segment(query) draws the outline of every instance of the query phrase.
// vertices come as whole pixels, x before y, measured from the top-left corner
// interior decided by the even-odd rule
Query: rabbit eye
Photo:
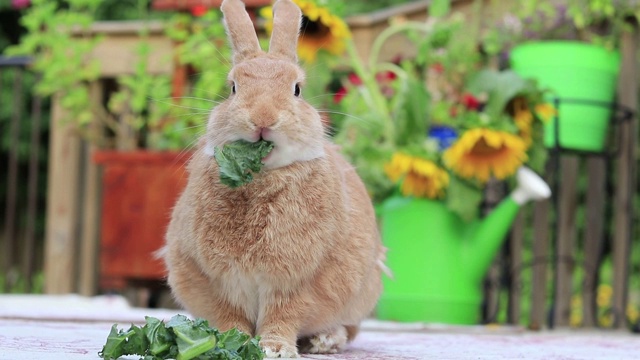
[[[234,82],[232,85],[232,94],[236,94],[236,86]]]
[[[294,96],[299,97],[301,93],[301,89],[299,85],[300,84],[295,84],[294,89]]]

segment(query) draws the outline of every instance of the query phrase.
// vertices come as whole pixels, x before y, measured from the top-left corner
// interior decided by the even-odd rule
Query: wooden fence
[[[30,62],[29,58],[12,58],[0,57],[0,95],[0,108],[7,111],[0,111],[0,133],[3,144],[0,148],[0,164],[2,173],[0,193],[3,197],[0,202],[3,206],[0,210],[0,239],[2,255],[0,261],[2,272],[0,291],[31,291],[34,287],[33,281],[37,270],[41,268],[42,250],[42,232],[39,222],[44,218],[43,195],[38,186],[46,182],[46,174],[42,167],[43,162],[42,153],[46,146],[43,142],[43,127],[42,114],[45,106],[41,97],[31,97],[29,93],[36,78],[26,69]]]
[[[587,327],[602,326],[621,328],[628,326],[626,317],[629,294],[630,259],[632,246],[640,246],[637,230],[638,211],[633,202],[639,191],[637,174],[638,158],[638,45],[638,31],[622,35],[621,48],[622,60],[617,102],[621,110],[617,111],[617,120],[612,121],[613,128],[608,149],[605,153],[599,154],[552,150],[545,177],[552,186],[553,195],[550,200],[538,202],[523,209],[516,220],[502,255],[490,271],[487,279],[485,321],[495,321],[498,307],[505,306],[508,322],[517,323],[522,318],[523,284],[530,283],[531,287],[527,292],[531,306],[526,316],[529,327],[536,329],[544,327],[565,327],[571,325],[572,311],[580,313],[581,325]],[[602,279],[602,262],[610,258],[613,271],[611,279],[611,304],[598,304],[598,286]],[[500,304],[500,291],[508,292],[506,304]],[[597,320],[598,311],[605,312],[606,323]],[[522,258],[527,246],[533,251],[529,259]],[[575,283],[579,283],[580,295],[574,295]],[[524,279],[525,269],[531,269],[531,277]]]

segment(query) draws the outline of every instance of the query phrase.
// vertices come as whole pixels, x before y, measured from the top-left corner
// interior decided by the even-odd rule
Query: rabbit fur
[[[176,299],[194,316],[203,317],[222,331],[235,327],[249,334],[261,336],[260,344],[268,357],[298,357],[298,350],[314,353],[332,353],[340,350],[357,335],[359,324],[373,309],[381,292],[381,272],[384,268],[384,249],[381,243],[370,198],[358,175],[326,137],[320,116],[316,110],[299,96],[297,87],[304,85],[304,73],[297,64],[296,47],[301,16],[300,9],[290,0],[278,0],[274,6],[274,26],[268,53],[262,51],[250,19],[241,0],[224,0],[221,7],[234,54],[233,65],[228,77],[232,92],[228,98],[212,110],[205,134],[188,166],[189,180],[173,211],[163,254],[168,271],[168,282]],[[274,150],[263,160],[265,166],[249,184],[233,189],[220,183],[218,167],[212,155],[214,148],[239,139],[257,141],[261,138],[275,142]]]

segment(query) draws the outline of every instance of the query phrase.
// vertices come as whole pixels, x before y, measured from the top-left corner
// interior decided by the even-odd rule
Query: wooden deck
[[[564,330],[533,332],[517,327],[495,326],[470,326],[466,327],[429,324],[401,324],[368,320],[363,325],[363,331],[358,337],[341,355],[302,355],[308,359],[376,360],[381,359],[553,359],[637,359],[640,346],[640,336],[620,331],[578,331]],[[0,299],[0,359],[22,360],[27,359],[71,360],[78,359],[99,359],[97,353],[102,348],[112,324],[118,322],[122,328],[133,322],[140,323],[146,315],[167,319],[179,311],[164,309],[143,309],[130,307],[123,298],[116,296],[106,296],[89,298],[71,295],[56,296],[2,295]]]

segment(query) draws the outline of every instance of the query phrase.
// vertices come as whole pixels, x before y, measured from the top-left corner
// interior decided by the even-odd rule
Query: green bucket
[[[481,286],[474,277],[470,277],[465,270],[467,267],[462,257],[458,256],[465,241],[465,233],[470,227],[465,225],[460,218],[451,213],[442,202],[423,199],[393,198],[384,203],[381,209],[382,217],[382,238],[387,249],[387,264],[393,273],[393,278],[384,278],[384,291],[378,303],[376,315],[379,319],[407,322],[422,322],[456,324],[477,324],[480,319],[480,307],[482,300]]]
[[[559,117],[560,121],[558,131],[559,137],[557,144],[564,148],[585,151],[601,152],[605,147],[611,113],[611,107],[596,104],[612,103],[615,97],[620,61],[620,53],[585,43],[566,41],[529,42],[514,48],[510,56],[511,68],[522,77],[536,79],[542,87],[547,87],[553,91],[553,96],[560,99]],[[556,144],[555,118],[545,125],[544,145],[553,148]],[[595,104],[576,103],[568,101],[563,103],[562,99],[574,99],[584,101],[593,101]]]

